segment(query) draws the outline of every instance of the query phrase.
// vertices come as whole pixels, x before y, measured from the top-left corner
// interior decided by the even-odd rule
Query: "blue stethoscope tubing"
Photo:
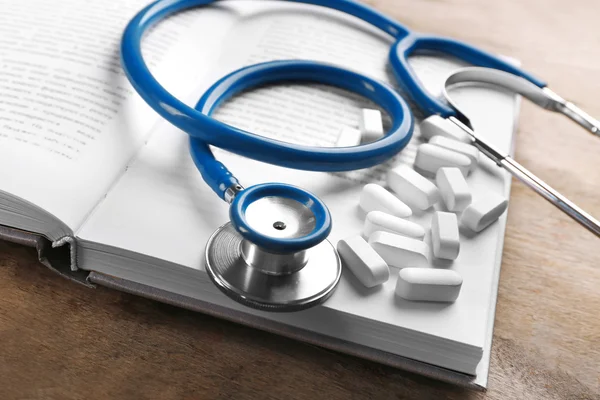
[[[319,171],[340,171],[364,168],[382,163],[396,154],[407,145],[412,135],[414,124],[414,120],[407,104],[391,87],[376,80],[336,66],[300,60],[285,60],[257,64],[245,67],[233,72],[219,80],[208,89],[198,102],[195,108],[204,118],[211,115],[219,105],[238,93],[251,88],[277,82],[312,82],[329,85],[345,89],[361,95],[380,105],[392,118],[392,124],[386,137],[377,142],[361,146],[341,148],[313,147],[292,144],[266,138],[222,123],[217,123],[226,136],[235,142],[224,140],[217,142],[217,136],[220,132],[202,132],[209,135],[211,144],[253,159],[296,169]],[[226,181],[224,187],[222,176],[226,168],[219,163],[213,163],[214,158],[204,136],[191,135],[190,148],[192,156],[204,179],[219,195],[227,185],[238,183],[230,176]]]
[[[262,309],[289,311],[308,307],[328,299],[338,282],[341,272],[340,258],[326,239],[332,228],[331,216],[325,204],[312,193],[294,186],[280,183],[265,183],[243,188],[227,168],[214,158],[210,145],[253,159],[290,168],[319,171],[340,171],[366,168],[382,163],[395,155],[407,145],[413,133],[414,119],[405,101],[392,87],[360,74],[336,66],[310,61],[293,60],[268,62],[244,67],[220,79],[205,92],[193,109],[170,94],[152,75],[142,56],[141,42],[145,32],[152,26],[173,13],[212,3],[218,0],[157,0],[139,12],[126,27],[121,44],[122,63],[126,74],[136,91],[157,113],[190,136],[191,155],[203,178],[216,194],[229,203],[230,224],[223,225],[210,238],[205,249],[206,270],[213,281],[224,293],[242,303]],[[543,81],[489,53],[452,39],[416,33],[373,9],[352,0],[287,0],[335,9],[359,18],[392,36],[396,40],[389,51],[389,62],[398,84],[426,116],[437,115],[453,123],[470,135],[473,144],[486,155],[595,234],[600,237],[600,223],[513,160],[478,138],[466,117],[447,99],[446,103],[428,93],[409,64],[408,57],[416,52],[432,52],[450,55],[480,68],[464,69],[448,78],[444,88],[444,96],[449,82],[480,82],[496,84],[523,94],[545,108],[561,112],[595,134],[600,134],[600,123],[547,88]],[[357,93],[375,102],[389,114],[393,123],[386,135],[374,142],[352,147],[325,148],[296,145],[260,136],[223,123],[211,117],[217,107],[232,96],[254,87],[288,81],[328,84]],[[309,232],[298,237],[281,237],[264,233],[250,222],[257,214],[250,211],[250,206],[266,200],[270,206],[297,204],[310,212],[293,222],[308,222]],[[237,250],[231,247],[231,226],[244,240]],[[310,268],[305,265],[308,251],[321,252]],[[260,223],[272,221],[262,211],[259,215]],[[290,260],[296,260],[301,269],[289,269]],[[316,267],[319,273],[303,275],[302,271]],[[252,254],[243,254],[242,246],[250,246]],[[269,229],[278,229],[275,224],[286,224],[278,219]]]
[[[168,92],[152,75],[142,56],[141,40],[148,29],[171,14],[195,7],[212,3],[217,0],[159,0],[142,9],[128,24],[122,38],[121,55],[125,73],[136,90],[147,103],[164,118],[191,136],[192,155],[205,180],[220,197],[224,199],[226,187],[238,182],[222,164],[215,160],[208,144],[254,159],[297,169],[325,171],[339,171],[359,169],[376,165],[394,156],[407,144],[412,133],[413,119],[401,97],[392,95],[388,86],[366,77],[343,69],[310,61],[281,61],[250,66],[231,74],[215,84],[201,99],[195,109],[186,105]],[[329,84],[357,92],[383,106],[393,119],[393,126],[389,133],[376,142],[345,148],[324,148],[295,145],[263,137],[228,125],[211,118],[210,114],[220,102],[244,89],[282,79],[312,81]],[[370,7],[351,0],[288,0],[336,9],[368,22],[394,37],[396,41],[390,50],[389,60],[398,83],[420,108],[428,115],[436,114],[446,118],[457,114],[454,109],[428,93],[408,63],[408,57],[417,51],[433,51],[451,55],[477,66],[495,68],[521,77],[542,88],[546,84],[522,70],[486,52],[452,39],[415,33],[397,22]]]

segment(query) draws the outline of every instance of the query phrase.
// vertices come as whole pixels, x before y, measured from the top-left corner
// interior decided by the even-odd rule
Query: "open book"
[[[397,270],[383,287],[365,290],[346,270],[334,295],[322,306],[292,314],[271,314],[246,308],[225,297],[210,281],[203,266],[204,245],[212,232],[228,220],[228,208],[203,182],[189,156],[187,135],[161,120],[134,91],[122,73],[118,54],[120,35],[130,17],[145,4],[146,0],[57,2],[0,0],[2,36],[0,45],[0,224],[45,236],[56,246],[70,245],[72,271],[90,271],[92,281],[190,307],[322,345],[443,378],[485,386],[486,382],[505,224],[505,217],[475,237],[462,237],[461,254],[454,263],[435,266],[456,269],[465,278],[461,294],[456,304],[413,303],[393,298]],[[296,58],[313,59],[337,64],[394,84],[386,61],[392,38],[354,18],[320,7],[269,1],[230,1],[171,17],[145,37],[143,51],[154,75],[174,94],[191,105],[213,81],[242,66],[266,60]],[[230,100],[214,116],[230,124],[281,140],[320,146],[333,146],[342,125],[357,126],[360,107],[372,107],[364,99],[326,86],[293,84],[257,89]],[[334,222],[330,240],[335,245],[340,238],[361,232],[363,217],[357,209],[359,193],[365,182],[382,182],[386,170],[393,165],[412,162],[419,139],[418,127],[412,142],[396,158],[383,165],[364,170],[336,174],[296,171],[252,161],[216,149],[216,156],[246,185],[271,181],[291,183],[314,192],[329,206]],[[484,88],[460,88],[453,93],[480,132],[502,150],[511,151],[518,103],[514,96]],[[417,55],[410,62],[431,92],[439,94],[446,75],[461,64],[431,55]],[[509,196],[510,177],[485,159],[469,179],[474,196],[490,191]],[[431,213],[425,212],[410,218],[429,227]]]

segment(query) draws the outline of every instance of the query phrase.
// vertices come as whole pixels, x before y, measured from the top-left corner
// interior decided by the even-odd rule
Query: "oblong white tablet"
[[[479,155],[480,153],[478,149],[472,145],[463,143],[443,136],[438,135],[433,137],[428,143],[465,155],[471,160],[471,172],[477,167],[479,160]]]
[[[458,168],[447,167],[438,169],[436,176],[436,184],[440,192],[441,197],[448,210],[451,211],[458,212],[463,210],[472,202],[472,196],[466,180]]]
[[[371,246],[386,262],[389,266],[393,266],[399,268],[414,267],[421,268],[429,266],[429,248],[427,244],[420,240],[386,232],[374,232],[370,237],[368,242]]]
[[[338,252],[345,266],[352,271],[352,272],[363,285],[367,287],[373,287],[381,284],[385,282],[389,279],[389,267],[382,257],[360,236],[355,236],[339,241],[337,247]]]
[[[360,130],[347,126],[342,126],[336,143],[336,147],[347,147],[358,146],[361,142],[361,134]]]
[[[359,123],[359,129],[361,133],[363,142],[370,142],[380,139],[384,134],[383,125],[381,111],[374,109],[361,109],[361,113]]]
[[[455,260],[458,256],[460,248],[460,242],[458,225],[458,221],[456,215],[452,213],[438,211],[434,213],[432,220],[431,231],[433,251],[434,256],[437,258],[449,260]]]
[[[449,302],[454,302],[459,296],[463,280],[461,276],[455,271],[443,269],[425,268],[405,268],[400,271],[396,285],[395,294],[400,297],[407,300],[416,301]]]
[[[367,213],[374,211],[382,211],[395,216],[404,218],[412,215],[412,210],[403,202],[387,190],[381,186],[376,184],[366,184],[361,192],[360,201],[360,207]]]
[[[472,137],[469,135],[456,125],[450,121],[437,115],[432,115],[421,122],[419,126],[422,138],[429,140],[435,136],[442,136],[465,143],[472,143]]]
[[[424,228],[419,224],[379,211],[371,211],[366,215],[363,233],[364,237],[369,238],[374,233],[380,231],[387,232],[422,240],[424,238],[425,232]]]
[[[405,165],[400,165],[388,171],[387,178],[387,184],[396,194],[400,199],[425,211],[440,200],[440,196],[438,188],[432,183],[413,169]]]
[[[434,177],[438,169],[445,167],[455,167],[461,170],[461,173],[466,176],[469,173],[471,165],[471,160],[466,156],[444,148],[431,144],[421,144],[418,148],[414,164],[415,168]]]
[[[507,199],[501,196],[493,194],[487,194],[469,205],[463,212],[461,218],[461,224],[476,232],[480,232],[499,218],[505,211],[507,209],[508,203]]]

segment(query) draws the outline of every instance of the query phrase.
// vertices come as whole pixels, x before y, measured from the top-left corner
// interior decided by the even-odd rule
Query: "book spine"
[[[89,287],[95,287],[95,285],[88,280],[89,271],[73,270],[71,260],[74,253],[72,248],[76,245],[72,240],[69,241],[65,240],[61,242],[62,245],[53,244],[47,239],[41,235],[9,227],[0,225],[0,239],[13,243],[29,247],[35,248],[40,262],[54,272],[76,283]]]

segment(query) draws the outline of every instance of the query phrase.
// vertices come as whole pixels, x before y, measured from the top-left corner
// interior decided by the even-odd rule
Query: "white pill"
[[[381,284],[385,282],[389,279],[389,268],[387,264],[369,244],[361,236],[354,236],[343,240],[339,241],[337,247],[338,252],[345,266],[352,271],[352,272],[363,285],[367,287],[373,287]]]
[[[427,118],[420,123],[419,126],[422,138],[428,140],[435,136],[442,136],[465,143],[472,143],[471,135],[469,135],[456,125],[450,121],[437,115],[434,115]]]
[[[471,160],[466,156],[444,148],[430,144],[421,144],[418,148],[414,164],[415,168],[423,173],[435,176],[439,168],[448,167],[455,167],[460,169],[465,176],[469,173],[471,165]]]
[[[504,197],[493,194],[487,194],[469,205],[463,212],[461,218],[461,224],[476,232],[480,232],[499,218],[507,208],[508,202]]]
[[[472,202],[472,196],[466,180],[458,168],[440,168],[436,175],[436,184],[440,192],[443,201],[449,211],[458,212],[462,211]]]
[[[400,271],[396,285],[395,294],[404,299],[414,301],[454,302],[459,296],[463,280],[461,276],[455,271],[443,269],[425,268],[405,268]]]
[[[375,232],[370,237],[368,242],[371,246],[386,262],[389,266],[393,266],[398,268],[415,267],[429,267],[429,248],[427,244],[420,240],[407,237],[386,232]]]
[[[456,215],[452,213],[438,211],[434,213],[432,220],[431,229],[433,253],[436,258],[451,260],[455,260],[458,256],[460,248],[460,244],[458,222]]]
[[[366,184],[361,192],[360,201],[360,207],[367,213],[374,211],[382,211],[395,216],[404,218],[412,215],[412,210],[398,198],[381,186],[376,184]]]
[[[462,143],[439,135],[433,137],[428,143],[457,152],[466,156],[471,160],[471,172],[475,169],[478,164],[480,151],[477,148],[469,144]]]
[[[387,172],[387,184],[396,194],[400,199],[423,210],[426,210],[439,201],[440,197],[439,191],[435,185],[411,168],[405,165],[400,165]]]
[[[379,110],[371,109],[362,109],[360,118],[359,123],[359,128],[362,135],[362,140],[365,142],[371,142],[377,140],[382,137],[384,133],[381,113]]]
[[[342,126],[336,143],[336,147],[347,147],[358,146],[361,142],[361,132],[357,129],[347,126]]]
[[[419,224],[379,211],[372,211],[367,214],[365,221],[363,232],[364,237],[369,238],[374,233],[380,231],[387,232],[422,240],[425,234],[424,228]]]

